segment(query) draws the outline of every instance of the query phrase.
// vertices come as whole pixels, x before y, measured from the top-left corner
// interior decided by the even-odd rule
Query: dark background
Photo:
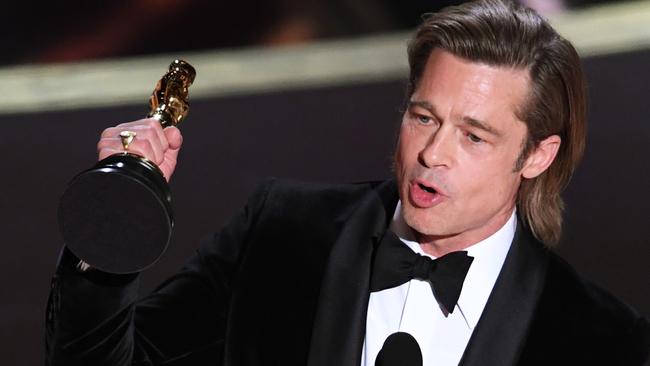
[[[242,0],[238,1],[220,0],[70,0],[60,1],[23,0],[6,2],[0,13],[0,43],[4,52],[0,52],[0,64],[41,63],[62,62],[163,53],[193,50],[238,48],[244,46],[293,44],[315,40],[347,37],[411,29],[419,23],[423,13],[436,11],[446,6],[460,4],[468,0],[413,0],[405,1],[383,0]],[[566,10],[573,10],[609,2],[622,2],[618,0],[555,0]],[[545,0],[517,0],[525,4],[544,4]],[[549,12],[544,14],[550,16],[557,12]],[[543,6],[536,6],[542,12]]]
[[[198,238],[223,224],[243,203],[256,184],[265,176],[332,182],[355,181],[388,178],[403,94],[403,80],[388,80],[381,82],[194,100],[189,120],[182,126],[185,141],[177,170],[171,182],[176,220],[171,246],[158,264],[143,274],[143,294],[178,269],[195,248]],[[334,0],[325,2],[315,0],[243,1],[236,2],[199,0],[132,0],[47,2],[26,0],[4,4],[0,17],[0,65],[63,62],[194,50],[235,48],[243,46],[293,44],[315,40],[410,29],[418,22],[419,14],[457,1]],[[590,123],[586,156],[564,195],[567,203],[564,237],[558,251],[581,272],[646,315],[650,315],[649,277],[650,247],[650,159],[650,107],[648,101],[650,94],[650,50],[585,58],[590,94]],[[137,119],[146,114],[145,96],[141,106],[0,115],[0,230],[3,246],[0,264],[0,365],[43,365],[43,333],[47,295],[61,243],[56,220],[57,201],[71,176],[95,163],[95,144],[102,129],[119,122]],[[566,3],[575,7],[597,1],[577,0]]]
[[[177,220],[171,246],[161,261],[144,274],[143,292],[175,271],[194,250],[197,238],[218,227],[242,205],[246,197],[262,178],[268,175],[314,181],[355,181],[388,177],[403,91],[402,81],[386,82],[311,89],[194,101],[189,120],[181,127],[185,138],[178,168],[171,183]],[[648,97],[650,50],[585,59],[591,97],[589,139],[585,158],[566,192],[566,229],[560,251],[577,269],[645,314],[650,314],[647,264],[650,260],[650,225],[648,218],[650,175],[649,149],[650,133]],[[146,113],[146,105],[129,107],[0,116],[2,169],[0,189],[3,254],[0,258],[0,340],[0,365],[33,365],[42,363],[44,314],[50,279],[61,244],[56,221],[57,200],[71,176],[94,163],[96,140],[101,130],[114,122],[136,119]]]

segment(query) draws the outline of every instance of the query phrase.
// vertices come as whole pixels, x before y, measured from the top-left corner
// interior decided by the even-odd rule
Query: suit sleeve
[[[267,181],[257,189],[244,209],[219,232],[204,238],[197,252],[181,270],[162,284],[151,294],[138,301],[139,275],[115,275],[92,270],[83,273],[75,270],[77,260],[71,252],[64,248],[52,282],[46,317],[46,365],[80,365],[111,366],[128,365],[217,364],[222,358],[223,346],[229,300],[239,264],[248,246],[248,238],[262,211],[273,181]]]

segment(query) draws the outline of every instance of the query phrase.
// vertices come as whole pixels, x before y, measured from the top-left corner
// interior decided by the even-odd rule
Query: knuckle
[[[141,144],[143,149],[150,153],[153,153],[153,150],[152,145],[150,140],[146,139],[147,140],[141,140]]]
[[[113,145],[113,139],[106,137],[104,137],[99,140],[97,144],[97,148],[98,150],[106,148],[112,145]]]
[[[146,122],[145,126],[149,129],[147,130],[156,131],[160,126],[160,125],[156,120],[152,119],[147,119]]]
[[[104,138],[113,136],[115,133],[116,128],[112,127],[103,130],[100,136],[100,138]]]
[[[141,151],[143,156],[152,161],[157,163],[158,161],[158,155],[153,147],[152,142],[148,140],[144,140],[142,141],[141,141],[139,146],[138,146]]]
[[[124,122],[126,123],[121,123],[115,126],[115,129],[123,129],[131,127],[133,124],[133,122]]]
[[[104,148],[98,152],[98,156],[99,160],[105,159],[106,158],[116,153],[117,153],[117,151],[112,149],[106,148]]]

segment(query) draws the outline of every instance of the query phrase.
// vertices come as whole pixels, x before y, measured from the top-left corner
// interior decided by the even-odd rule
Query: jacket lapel
[[[529,231],[523,228],[520,219],[517,230],[503,267],[481,317],[467,346],[460,365],[467,366],[488,366],[493,365],[504,366],[516,364],[522,349],[542,291],[547,270],[548,260],[548,252],[540,243],[533,238]]]
[[[371,263],[373,250],[379,238],[383,235],[397,202],[397,193],[395,182],[391,180],[383,183],[365,196],[360,204],[347,220],[332,248],[321,286],[321,291],[313,328],[308,364],[310,366],[359,366],[365,330],[366,317],[369,295],[369,286]]]

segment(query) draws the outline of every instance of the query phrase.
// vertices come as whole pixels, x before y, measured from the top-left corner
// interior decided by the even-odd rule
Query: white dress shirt
[[[453,312],[446,316],[435,299],[428,281],[414,279],[399,286],[371,293],[367,313],[366,333],[362,353],[361,366],[375,366],[375,360],[387,337],[391,334],[399,331],[411,334],[417,341],[422,352],[423,364],[439,366],[458,365],[473,331],[477,324],[503,264],[513,239],[517,223],[515,211],[503,227],[489,237],[465,249],[474,259],[467,274],[458,302]],[[417,253],[435,258],[423,252],[419,244],[412,240],[412,233],[402,218],[401,202],[398,203],[390,228],[407,246]]]

